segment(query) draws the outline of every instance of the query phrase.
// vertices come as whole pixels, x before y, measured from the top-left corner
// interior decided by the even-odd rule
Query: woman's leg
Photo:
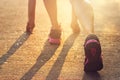
[[[84,29],[85,30],[90,33],[94,33],[94,15],[92,6],[87,2],[84,0],[71,0],[71,3],[75,11],[75,13],[77,17]]]
[[[80,32],[80,28],[78,23],[77,20],[78,20],[73,7],[72,8],[72,15],[71,26],[73,33],[79,33]]]
[[[52,44],[58,44],[59,46],[60,42],[61,32],[60,25],[58,24],[57,17],[57,5],[56,0],[44,0],[44,3],[49,16],[51,21],[52,26],[49,36],[49,42]]]
[[[44,3],[49,16],[51,21],[52,27],[54,29],[59,29],[60,27],[58,23],[57,16],[57,4],[56,0],[44,0]]]
[[[27,23],[26,31],[32,33],[33,29],[35,25],[35,10],[36,4],[36,0],[29,0],[28,5],[28,25]]]

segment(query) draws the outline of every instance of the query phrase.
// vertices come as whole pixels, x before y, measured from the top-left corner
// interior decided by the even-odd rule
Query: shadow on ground
[[[57,80],[59,76],[62,69],[62,67],[65,61],[67,54],[72,46],[73,46],[73,44],[78,35],[76,34],[71,34],[67,39],[64,44],[62,49],[56,61],[52,67],[46,78],[46,80]]]
[[[58,45],[50,45],[48,41],[49,40],[47,40],[44,45],[43,49],[40,54],[40,55],[37,59],[36,63],[32,66],[30,70],[24,74],[24,76],[19,80],[31,80],[32,78],[41,67],[53,56],[56,51],[58,47]]]
[[[5,63],[7,59],[14,54],[17,50],[18,49],[22,46],[25,41],[29,38],[30,34],[25,32],[16,40],[16,41],[10,48],[6,53],[7,54],[2,55],[2,57],[0,57],[0,65],[4,64],[4,61]]]
[[[56,49],[60,46],[56,45],[51,45],[47,42],[49,41],[46,41],[43,49],[39,57],[38,57],[36,62],[28,72],[23,75],[23,77],[19,80],[31,80],[32,78],[41,67],[53,56],[56,51]],[[65,42],[65,45],[64,43],[63,48],[61,52],[53,66],[48,74],[48,77],[47,75],[46,80],[55,80],[59,77],[63,64],[65,61],[65,59],[69,50],[72,46],[76,37],[78,36],[74,34],[73,34],[69,36]]]
[[[84,73],[83,78],[82,80],[101,80],[100,74],[97,72],[90,72],[88,73]]]

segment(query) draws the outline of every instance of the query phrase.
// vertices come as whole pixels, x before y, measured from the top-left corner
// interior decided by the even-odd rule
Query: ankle
[[[75,21],[71,21],[71,25],[73,25],[73,26],[77,24],[78,24],[77,20]]]
[[[34,27],[35,25],[35,23],[28,22],[27,25],[30,27]]]
[[[50,28],[55,29],[61,29],[61,25],[54,25]]]

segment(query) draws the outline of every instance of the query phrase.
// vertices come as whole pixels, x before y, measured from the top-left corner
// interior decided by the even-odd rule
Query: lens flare
[[[85,2],[90,3],[90,0],[85,0]]]

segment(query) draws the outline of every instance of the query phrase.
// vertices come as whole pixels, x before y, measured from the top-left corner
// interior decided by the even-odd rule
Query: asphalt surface
[[[27,1],[25,0],[1,0],[0,3],[0,80],[120,80],[120,26],[120,22],[119,24],[120,18],[120,1],[118,0],[109,0],[109,2],[102,0],[98,1],[92,0],[92,4],[94,9],[95,15],[95,34],[99,37],[101,44],[102,48],[102,52],[104,67],[102,70],[97,73],[94,73],[86,74],[83,70],[84,65],[83,64],[85,56],[84,55],[84,51],[83,47],[84,41],[87,35],[87,34],[82,31],[78,34],[73,34],[71,28],[70,29],[71,15],[71,8],[70,4],[68,0],[58,0],[58,20],[61,24],[62,30],[61,43],[58,47],[58,45],[53,45],[49,44],[48,39],[49,32],[51,27],[50,21],[42,0],[37,1],[36,14],[36,26],[33,32],[31,35],[26,33],[25,30],[26,25],[27,21]]]

